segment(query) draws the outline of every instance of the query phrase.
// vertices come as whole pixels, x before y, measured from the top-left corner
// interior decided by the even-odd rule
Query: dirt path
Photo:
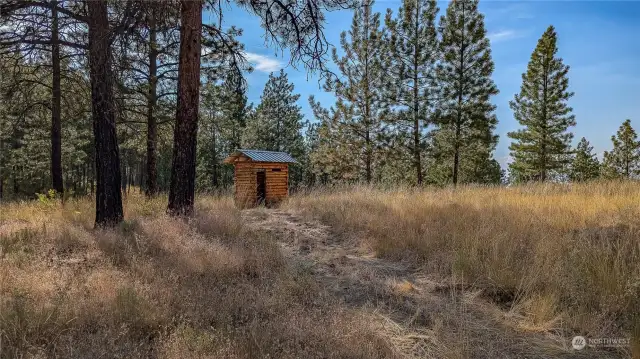
[[[315,221],[308,221],[298,214],[283,210],[256,209],[243,212],[248,223],[257,229],[273,232],[280,242],[284,255],[292,265],[304,266],[311,272],[315,280],[342,305],[357,311],[364,311],[374,319],[381,333],[392,343],[399,357],[408,358],[620,358],[616,353],[599,351],[589,348],[579,351],[573,350],[568,339],[556,335],[523,330],[517,327],[517,318],[510,317],[509,311],[495,305],[480,297],[480,291],[458,290],[459,286],[436,282],[420,271],[405,263],[376,258],[371,252],[362,248],[356,240],[339,238],[331,233],[331,228]]]

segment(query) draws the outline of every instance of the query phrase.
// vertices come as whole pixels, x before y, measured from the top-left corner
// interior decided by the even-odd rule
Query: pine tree
[[[233,166],[221,166],[222,159],[233,151],[241,147],[241,135],[245,127],[246,117],[251,108],[247,106],[247,99],[243,88],[239,88],[229,81],[219,84],[208,83],[203,87],[201,97],[201,108],[200,123],[198,131],[198,148],[197,189],[212,190],[222,187],[229,187],[233,181]]]
[[[497,122],[494,112],[495,107],[490,101],[490,97],[499,93],[491,77],[494,69],[494,64],[491,57],[490,44],[484,25],[484,17],[478,10],[478,0],[454,0],[449,5],[445,14],[440,21],[441,49],[444,57],[438,67],[438,80],[441,86],[442,96],[439,108],[438,125],[432,137],[433,153],[441,161],[451,161],[451,182],[455,185],[459,182],[476,182],[481,181],[469,169],[492,166],[492,153],[497,143],[498,138],[494,133]]]
[[[122,195],[120,191],[121,177],[120,158],[116,130],[116,112],[113,88],[112,55],[111,33],[109,23],[107,1],[95,1],[87,3],[89,17],[88,26],[90,48],[88,57],[90,66],[91,93],[96,165],[96,177],[97,181],[96,196],[96,218],[95,223],[96,227],[114,226],[120,223],[124,218],[122,203]]]
[[[392,11],[388,9],[385,22],[388,31],[385,34],[385,44],[389,51],[385,67],[389,81],[387,85],[387,96],[392,104],[401,105],[402,111],[396,118],[395,124],[402,140],[399,145],[406,148],[411,156],[417,184],[422,184],[423,180],[422,157],[424,150],[424,130],[432,120],[432,115],[437,95],[437,89],[435,76],[436,62],[439,57],[439,47],[435,22],[436,15],[439,10],[435,0],[403,0],[403,4],[399,9],[396,19],[392,17]]]
[[[372,12],[373,1],[366,0],[355,10],[351,28],[348,32],[341,32],[341,46],[344,52],[344,57],[339,57],[336,48],[333,52],[333,60],[337,65],[342,77],[329,79],[325,84],[325,90],[334,93],[337,99],[333,120],[338,121],[334,127],[340,126],[340,131],[348,131],[340,136],[349,141],[343,145],[353,150],[351,155],[359,160],[358,167],[367,184],[373,180],[376,167],[384,158],[382,148],[385,135],[385,127],[382,119],[385,108],[382,96],[382,90],[386,75],[383,69],[381,58],[383,49],[381,38],[380,23],[380,14]]]
[[[246,131],[243,136],[243,146],[247,148],[286,152],[296,159],[302,159],[304,155],[304,140],[301,132],[305,124],[301,109],[297,104],[300,95],[294,93],[294,85],[289,81],[286,73],[281,69],[277,75],[271,73],[261,96],[261,101],[247,121]],[[292,165],[290,169],[290,181],[293,186],[299,183],[303,177],[300,166]]]
[[[64,193],[62,153],[62,101],[63,93],[61,89],[62,78],[67,75],[62,64],[63,60],[78,56],[65,48],[86,49],[86,43],[74,42],[72,34],[75,21],[81,17],[68,9],[74,7],[59,0],[40,1],[42,2],[13,1],[3,2],[0,11],[0,55],[5,55],[11,53],[20,53],[34,61],[50,68],[50,85],[46,85],[50,90],[50,134],[50,187],[60,194]]]
[[[248,121],[246,130],[243,137],[243,147],[258,149],[287,152],[295,158],[302,155],[304,148],[303,137],[301,131],[304,126],[304,121],[301,109],[297,104],[300,95],[294,93],[294,84],[289,82],[287,74],[281,69],[277,76],[271,73],[261,96],[261,101]]]
[[[563,168],[569,162],[570,143],[573,136],[567,129],[575,124],[575,117],[571,114],[572,108],[568,106],[567,102],[574,93],[568,91],[569,81],[567,75],[570,66],[564,65],[562,59],[556,56],[557,50],[557,37],[554,27],[550,26],[539,40],[528,65],[527,72],[522,75],[522,83],[520,92],[510,103],[515,119],[526,128],[507,134],[515,141],[510,145],[511,155],[515,160],[510,165],[510,170],[514,176],[520,180],[538,180],[544,182],[549,178],[550,174]]]
[[[600,165],[598,159],[593,152],[593,148],[587,140],[583,137],[578,144],[575,153],[571,166],[569,176],[570,180],[578,182],[586,181],[594,179],[598,177],[600,173]]]
[[[188,216],[193,214],[195,198],[196,159],[197,143],[197,134],[199,111],[200,70],[201,60],[202,16],[203,4],[202,0],[192,1],[182,0],[181,5],[181,23],[178,86],[178,94],[176,120],[174,132],[174,142],[171,181],[169,196],[168,213],[175,216]]]
[[[631,121],[627,118],[623,123],[617,132],[616,136],[612,136],[613,150],[604,153],[603,170],[605,176],[611,178],[634,178],[640,174],[640,141],[637,140],[637,134],[631,125]]]
[[[317,139],[314,147],[310,153],[310,162],[315,175],[319,178],[320,183],[325,184],[333,181],[344,182],[354,182],[359,180],[362,166],[361,159],[352,155],[363,149],[358,147],[362,142],[348,126],[349,122],[343,118],[344,113],[333,107],[327,109],[322,107],[319,102],[315,101],[314,97],[310,95],[309,102],[317,121]],[[338,99],[338,107],[343,108],[340,103]]]

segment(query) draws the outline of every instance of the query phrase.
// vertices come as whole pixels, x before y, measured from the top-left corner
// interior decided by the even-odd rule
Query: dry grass
[[[64,204],[32,202],[2,205],[0,212],[0,358],[95,358],[99,357],[120,358],[372,358],[389,356],[389,347],[359,314],[336,305],[307,274],[286,263],[274,239],[269,234],[259,233],[244,226],[230,199],[209,197],[198,200],[197,217],[188,222],[168,218],[164,214],[166,197],[149,201],[132,195],[126,201],[126,222],[113,231],[96,231],[92,229],[93,213],[91,200],[70,201]]]
[[[112,358],[471,358],[484,351],[484,357],[528,355],[540,341],[539,353],[578,355],[565,348],[550,348],[546,336],[632,337],[632,355],[640,358],[640,184],[619,182],[572,186],[555,185],[506,188],[412,189],[378,190],[363,188],[318,191],[293,197],[285,206],[329,225],[331,233],[285,212],[254,211],[244,218],[227,197],[200,197],[196,216],[188,222],[165,217],[166,197],[149,201],[134,194],[125,199],[126,221],[117,230],[93,231],[93,203],[88,199],[65,202],[31,202],[7,204],[0,207],[0,358],[11,358]],[[307,253],[320,248],[319,237],[327,241],[326,263],[308,263]],[[300,263],[284,256],[278,242],[300,249]],[[345,256],[353,243],[381,258]],[[419,269],[410,277],[394,276],[406,267]],[[262,219],[276,230],[264,230]]]
[[[409,261],[434,277],[436,281],[462,283],[461,287],[482,290],[482,295],[502,307],[509,322],[522,331],[559,333],[569,337],[578,333],[591,337],[628,337],[632,339],[634,355],[640,358],[640,184],[636,182],[611,182],[580,185],[542,185],[507,188],[472,188],[417,190],[408,189],[382,190],[363,188],[318,191],[292,198],[288,203],[289,207],[329,225],[338,237],[359,238],[363,247],[372,249],[378,256],[395,260]],[[408,284],[398,283],[397,291],[412,290]]]

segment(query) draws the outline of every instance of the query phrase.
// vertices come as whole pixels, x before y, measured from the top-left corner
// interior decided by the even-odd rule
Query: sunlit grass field
[[[635,353],[640,356],[640,217],[640,182],[604,182],[585,184],[556,184],[513,187],[472,187],[428,190],[400,189],[380,191],[364,187],[347,191],[333,189],[293,198],[287,205],[331,225],[334,231],[355,236],[382,257],[410,261],[441,281],[452,281],[466,287],[482,289],[487,298],[507,309],[522,330],[539,331],[558,331],[585,335],[589,337],[630,337],[635,344]]]
[[[353,358],[402,357],[381,333],[369,314],[343,307],[313,280],[308,270],[285,261],[274,234],[249,227],[229,196],[199,196],[195,218],[187,221],[166,217],[166,197],[149,200],[136,193],[125,198],[125,222],[114,230],[93,230],[93,203],[90,198],[65,201],[45,200],[0,205],[0,357],[4,357],[239,358]],[[384,190],[362,187],[320,189],[294,195],[280,208],[326,224],[336,237],[356,239],[361,247],[391,261],[407,262],[437,282],[450,284],[464,290],[481,291],[483,298],[499,307],[507,320],[523,332],[631,338],[633,354],[640,355],[640,184],[633,182],[610,182],[579,185],[543,185],[492,188],[422,189],[403,188]]]

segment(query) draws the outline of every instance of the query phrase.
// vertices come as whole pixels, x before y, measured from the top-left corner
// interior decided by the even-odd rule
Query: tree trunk
[[[126,197],[127,193],[127,182],[128,178],[127,173],[127,168],[128,152],[126,148],[123,151],[122,156],[120,159],[120,163],[121,179],[120,184],[121,188],[120,188],[122,195]]]
[[[73,195],[76,195],[78,191],[78,169],[75,165],[74,167],[72,167],[73,178],[72,185],[73,191]]]
[[[16,198],[19,192],[19,185],[17,179],[15,171],[13,177],[12,175],[13,191],[13,197]]]
[[[92,167],[91,171],[90,188],[90,192],[91,196],[94,196],[95,192],[95,170],[93,166]]]
[[[149,22],[150,41],[149,60],[149,89],[147,103],[147,176],[146,189],[145,193],[147,197],[153,197],[157,192],[157,156],[156,152],[157,134],[157,126],[154,112],[157,100],[157,61],[158,53],[156,35],[155,12],[152,8],[152,13]]]
[[[458,79],[459,84],[457,106],[457,114],[455,130],[453,172],[452,178],[453,186],[456,187],[458,183],[458,179],[460,155],[460,141],[462,121],[462,102],[464,83],[463,84],[464,76],[464,56],[466,44],[464,42],[464,30],[466,26],[465,21],[465,3],[463,0],[462,5],[462,29],[461,41],[462,41],[459,54],[460,58],[459,78]]]
[[[195,191],[196,154],[199,100],[202,17],[202,1],[184,0],[181,3],[181,20],[180,49],[178,75],[178,91],[177,110],[174,137],[173,158],[169,196],[168,213],[172,215],[189,215],[193,214]]]
[[[369,78],[369,59],[371,55],[369,51],[369,38],[370,34],[369,29],[369,19],[370,13],[368,9],[371,5],[371,1],[365,1],[363,4],[365,8],[364,13],[364,32],[366,35],[366,40],[364,67],[364,101],[365,99],[363,117],[365,128],[365,179],[367,184],[370,184],[372,180],[372,154],[373,150],[371,142],[371,132],[373,125],[371,113],[370,94],[370,88],[371,84]]]
[[[370,141],[371,143],[369,132],[367,129],[366,135],[366,139],[365,170],[365,174],[366,184],[370,184],[372,180],[372,151]]]
[[[64,192],[63,179],[61,139],[61,78],[60,57],[59,28],[57,8],[57,0],[51,0],[52,20],[52,30],[51,34],[52,54],[52,101],[51,108],[52,112],[51,117],[51,170],[52,188],[57,192],[62,194]]]
[[[89,57],[93,123],[97,188],[96,189],[96,216],[95,223],[96,227],[115,226],[123,220],[122,199],[120,189],[121,177],[119,151],[117,143],[113,88],[112,87],[111,50],[109,26],[106,1],[88,1],[87,5],[89,18]]]
[[[453,179],[452,177],[453,186],[456,187],[458,182],[458,178],[459,160],[459,155],[460,149],[459,151],[459,146],[457,143],[457,137],[459,136],[456,136],[456,142],[454,145],[454,152],[453,173]],[[457,128],[455,132],[458,132]]]
[[[541,159],[541,164],[540,181],[545,182],[547,178],[547,151],[546,147],[547,143],[547,134],[548,130],[547,125],[548,120],[547,115],[547,106],[548,84],[548,73],[547,69],[549,65],[546,59],[543,65],[544,82],[543,83],[543,102],[542,115],[543,119],[542,124],[542,128]]]
[[[420,131],[419,110],[419,85],[418,62],[419,62],[418,55],[419,49],[414,45],[413,68],[413,86],[414,84],[413,93],[413,128],[414,142],[413,146],[414,156],[414,164],[416,172],[418,186],[422,185],[423,181],[423,177],[421,165],[420,137],[421,133]],[[420,15],[420,2],[415,3],[415,29],[417,35],[419,31]]]
[[[215,118],[212,114],[211,116],[212,130],[212,157],[213,161],[212,168],[212,188],[218,188],[219,186],[218,160],[216,131]]]
[[[127,194],[129,194],[131,190],[131,187],[135,184],[134,181],[135,176],[134,171],[134,166],[130,165],[128,167],[128,181]]]
[[[142,193],[142,190],[144,186],[144,173],[145,163],[143,158],[141,158],[140,161],[138,173],[139,175],[138,186],[139,184],[139,193]]]

